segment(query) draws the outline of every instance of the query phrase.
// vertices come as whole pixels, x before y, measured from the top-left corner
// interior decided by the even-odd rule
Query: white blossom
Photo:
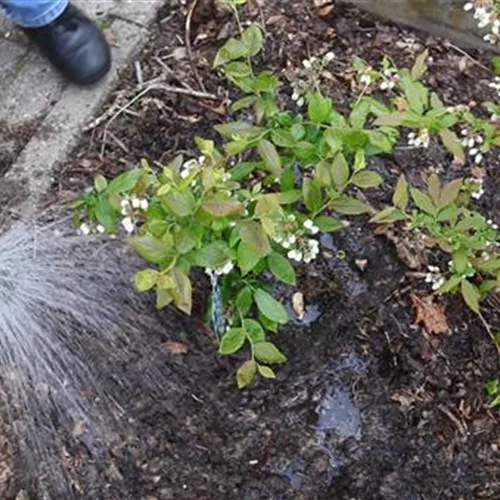
[[[79,228],[79,231],[82,235],[87,236],[89,235],[91,231],[90,226],[86,223],[82,223]]]
[[[319,232],[319,228],[316,226],[314,224],[312,220],[306,220],[303,224],[304,228],[308,230],[311,234],[316,234]]]
[[[302,260],[303,256],[302,252],[300,250],[296,249],[292,250],[290,250],[287,255],[288,257],[289,258],[298,262],[299,262]]]
[[[101,225],[97,225],[96,229],[99,234],[104,234],[106,231],[105,227]]]
[[[134,231],[135,227],[135,225],[131,218],[132,217],[126,217],[122,219],[121,223],[127,233],[130,234]]]

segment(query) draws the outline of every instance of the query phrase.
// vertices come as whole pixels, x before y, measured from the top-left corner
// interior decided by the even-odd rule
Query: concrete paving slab
[[[65,83],[34,49],[28,49],[24,37],[18,34],[14,26],[0,20],[0,123],[8,124],[5,130],[39,119],[37,131],[25,146],[4,177],[2,182],[10,191],[17,190],[17,210],[27,214],[34,209],[50,188],[56,166],[61,165],[76,143],[83,126],[89,122],[117,83],[117,72],[139,52],[148,35],[148,26],[166,0],[98,0],[94,1],[78,0],[74,2],[92,17],[104,28],[111,31],[113,38],[113,68],[103,82],[91,88],[81,88]],[[2,131],[0,127],[0,145],[2,142]]]

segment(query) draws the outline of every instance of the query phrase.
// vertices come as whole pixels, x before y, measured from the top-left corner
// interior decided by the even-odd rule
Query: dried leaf
[[[429,334],[433,334],[438,335],[442,334],[449,335],[451,332],[450,328],[448,324],[444,308],[434,303],[434,298],[432,295],[428,296],[419,296],[412,293],[410,297],[413,307],[415,308],[416,314],[415,324],[422,324],[425,331]]]
[[[188,350],[187,346],[183,343],[174,341],[168,341],[163,343],[162,344],[162,348],[169,353],[177,355],[178,354],[187,354]]]

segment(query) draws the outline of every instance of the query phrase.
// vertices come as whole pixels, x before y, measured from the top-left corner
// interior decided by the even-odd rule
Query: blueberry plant
[[[476,118],[467,107],[448,108],[420,82],[426,70],[427,52],[420,56],[411,70],[396,68],[386,57],[377,71],[358,58],[353,67],[360,82],[360,94],[347,114],[337,111],[332,100],[321,93],[321,71],[336,58],[330,53],[303,61],[304,77],[292,85],[293,110],[283,106],[283,85],[271,71],[256,72],[251,59],[260,54],[266,39],[262,30],[256,23],[243,29],[237,8],[246,0],[226,0],[234,11],[241,33],[227,41],[219,51],[213,65],[244,94],[230,108],[241,118],[214,127],[222,139],[219,143],[199,137],[194,139],[200,154],[190,160],[178,155],[162,169],[153,169],[147,162],[110,180],[97,176],[93,190],[74,203],[76,225],[83,234],[126,232],[128,243],[149,265],[135,274],[134,283],[139,292],[154,291],[159,309],[171,304],[190,315],[192,307],[193,273],[204,271],[221,291],[222,305],[214,299],[210,307],[219,318],[214,327],[219,338],[219,352],[224,355],[246,352],[249,356],[237,370],[238,387],[249,386],[256,377],[275,378],[274,365],[285,363],[286,357],[272,341],[272,333],[290,320],[290,312],[273,293],[275,280],[292,287],[296,285],[296,266],[312,262],[319,254],[318,233],[338,231],[348,225],[348,217],[370,213],[373,223],[407,223],[409,230],[425,230],[440,249],[451,254],[450,277],[437,288],[438,293],[461,291],[468,306],[477,311],[480,298],[500,282],[500,255],[495,254],[499,232],[467,204],[482,189],[477,181],[458,179],[442,186],[437,176],[430,177],[427,192],[409,186],[403,175],[397,184],[392,206],[377,213],[366,203],[362,192],[380,186],[385,179],[368,168],[372,156],[391,153],[404,130],[414,130],[408,138],[413,147],[425,147],[433,140],[440,140],[453,156],[465,162],[467,156],[477,163],[500,143],[499,129],[490,121]],[[373,86],[389,94],[384,100],[372,97]],[[459,125],[466,133],[459,136],[455,131]],[[483,282],[474,284],[476,274]]]

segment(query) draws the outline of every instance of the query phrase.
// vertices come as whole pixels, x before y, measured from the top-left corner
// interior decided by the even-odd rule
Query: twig
[[[134,61],[134,67],[136,75],[137,84],[140,85],[144,84],[143,73],[140,61],[139,60],[135,60],[137,61]]]
[[[102,143],[100,155],[103,157],[106,145],[106,140],[108,131],[110,126],[122,113],[136,102],[147,93],[151,90],[151,86],[138,93],[135,97],[134,97],[126,104],[117,110],[115,114],[111,117],[104,127]]]
[[[446,46],[458,52],[464,56],[472,62],[488,72],[488,73],[492,73],[492,70],[475,59],[469,54],[465,51],[459,47],[447,41]]]
[[[216,100],[223,100],[214,94],[179,87],[175,87],[164,84],[158,83],[160,84],[154,84],[150,86],[150,90],[161,90],[172,93],[189,96],[201,99]]]
[[[104,128],[101,150],[101,158],[104,154],[106,145],[106,141],[109,129],[111,125],[116,119],[136,102],[149,92],[153,90],[161,90],[167,92],[194,97],[199,99],[220,100],[220,98],[213,94],[177,87],[173,87],[162,83],[153,83],[141,91],[126,104],[117,110],[115,114],[111,117]]]
[[[192,52],[191,39],[191,27],[192,17],[197,5],[199,0],[193,0],[189,8],[186,19],[185,28],[185,42],[187,53],[189,59],[190,65],[196,80],[202,91],[205,92],[206,90],[202,81],[195,65]]]
[[[445,406],[441,403],[438,407],[438,409],[448,417],[456,426],[461,434],[465,437],[467,434],[467,429],[463,423]]]
[[[484,327],[491,339],[497,351],[497,352],[499,359],[499,364],[500,362],[500,348],[499,344],[492,331],[490,326],[485,319],[483,315],[479,312],[478,315]]]

